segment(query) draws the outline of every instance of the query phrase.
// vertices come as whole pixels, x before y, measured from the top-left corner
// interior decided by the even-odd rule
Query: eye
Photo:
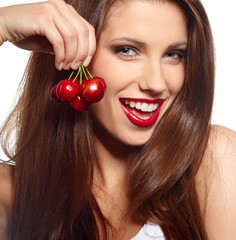
[[[138,50],[133,47],[127,46],[116,46],[114,50],[116,54],[124,58],[132,58],[138,55],[137,51]]]
[[[182,61],[182,60],[186,58],[187,51],[185,50],[173,50],[175,51],[171,51],[165,54],[164,57],[167,61],[170,61],[174,63],[178,63]]]

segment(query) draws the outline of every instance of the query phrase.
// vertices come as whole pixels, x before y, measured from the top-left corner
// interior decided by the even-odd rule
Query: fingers
[[[95,31],[94,27],[90,24],[84,19],[80,17],[80,19],[84,24],[85,28],[89,29],[88,30],[88,35],[86,36],[89,38],[85,40],[89,40],[87,42],[87,46],[86,51],[87,49],[86,59],[85,57],[82,63],[85,66],[89,65],[90,62],[93,55],[94,55],[96,48],[96,44]],[[77,54],[78,57],[83,54],[82,53],[84,49],[83,49],[82,45],[80,46],[79,44]],[[78,14],[74,8],[70,5],[68,5],[68,6],[72,12],[73,12],[75,17],[78,17]]]
[[[35,51],[52,52],[55,54],[55,62],[56,68],[60,70],[64,69],[68,70],[71,68],[75,70],[79,68],[80,64],[82,63],[86,66],[89,64],[96,48],[96,42],[94,28],[84,19],[77,13],[73,7],[67,4],[62,0],[50,0],[45,2],[12,6],[2,9],[0,16],[0,44],[7,40],[22,48]]]
[[[63,69],[68,70],[71,68],[75,70],[78,69],[82,62],[86,66],[89,64],[94,53],[96,48],[96,44],[95,33],[94,28],[86,21],[75,11],[73,7],[67,4],[63,1],[56,1],[52,0],[51,2],[57,11],[54,15],[53,23],[55,24],[55,32],[50,33],[49,31],[47,34],[50,42],[51,40],[52,42],[56,57],[55,62],[57,69]],[[56,33],[56,29],[60,35],[60,36]]]
[[[5,17],[7,26],[3,29],[8,29],[8,33],[3,35],[11,36],[7,40],[11,41],[19,47],[30,50],[37,51],[46,51],[52,47],[55,57],[55,65],[57,69],[61,70],[63,69],[68,70],[71,68],[75,70],[79,68],[80,64],[83,63],[86,67],[89,63],[95,51],[96,47],[96,42],[94,28],[73,9],[73,7],[67,4],[62,0],[49,0],[49,1],[38,3],[22,5],[17,5],[4,11],[6,16]],[[15,21],[16,15],[17,17],[17,21]],[[46,38],[36,37],[41,36]]]

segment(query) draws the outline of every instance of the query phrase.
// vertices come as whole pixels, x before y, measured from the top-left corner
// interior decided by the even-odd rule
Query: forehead
[[[135,6],[137,6],[138,2],[141,6],[145,6],[146,4],[156,6],[154,5],[158,5],[160,6],[165,5],[169,7],[170,9],[174,7],[175,7],[175,10],[171,12],[181,12],[184,18],[184,20],[187,25],[187,18],[183,10],[176,2],[169,0],[114,0],[110,5],[105,13],[105,17],[102,26],[103,24],[103,30],[113,19],[117,20],[116,19],[124,17],[124,13],[128,11],[133,10]],[[173,14],[172,19],[176,18]],[[156,12],[156,14],[160,14],[160,12]],[[144,16],[141,13],[140,17]],[[143,9],[144,13],[145,9]]]
[[[110,34],[114,34],[125,33],[129,34],[135,33],[140,34],[140,37],[145,36],[145,33],[150,33],[150,31],[156,32],[157,30],[161,34],[165,35],[171,32],[174,37],[182,36],[187,35],[187,19],[181,7],[175,3],[170,1],[156,0],[149,1],[141,0],[118,0],[111,6],[107,14],[103,30],[107,30]]]

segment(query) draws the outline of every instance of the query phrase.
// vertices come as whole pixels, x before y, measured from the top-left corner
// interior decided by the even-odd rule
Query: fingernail
[[[82,62],[81,61],[79,62],[73,63],[71,66],[71,68],[75,70],[79,69],[80,66]]]
[[[69,70],[71,67],[71,63],[67,64],[64,68],[65,70]]]
[[[63,62],[58,65],[58,70],[60,70],[61,71],[63,67]]]
[[[92,56],[87,56],[85,60],[84,59],[83,64],[86,68],[88,66],[92,58]]]

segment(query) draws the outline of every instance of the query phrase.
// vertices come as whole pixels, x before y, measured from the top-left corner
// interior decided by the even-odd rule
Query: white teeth
[[[147,112],[148,108],[148,104],[146,103],[142,103],[141,107],[141,111],[146,112]]]
[[[154,106],[155,111],[158,107],[160,105],[158,104],[160,103],[155,103]]]
[[[130,106],[131,108],[135,108],[144,112],[152,112],[156,110],[158,108],[159,104],[160,103],[150,103],[142,102],[138,102],[126,100],[124,102],[125,104]]]
[[[134,108],[136,105],[137,104],[133,101],[129,101],[131,102],[129,104],[131,108]]]
[[[141,103],[139,102],[137,102],[135,106],[136,108],[136,109],[140,110],[141,108]]]
[[[147,109],[148,112],[152,112],[154,107],[154,104],[150,104],[148,107],[148,111]]]

